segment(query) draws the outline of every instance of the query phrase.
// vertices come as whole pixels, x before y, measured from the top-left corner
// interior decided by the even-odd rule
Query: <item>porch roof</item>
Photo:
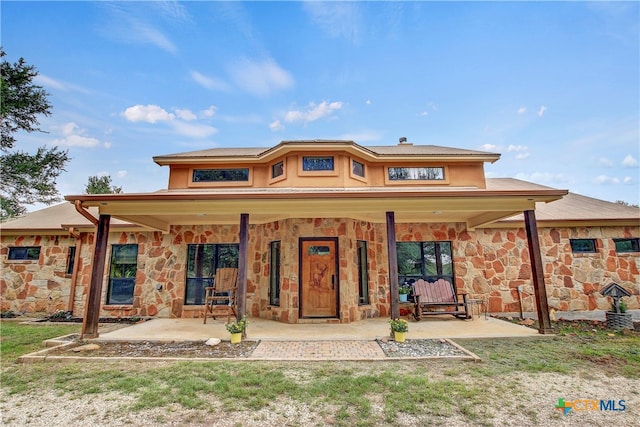
[[[251,223],[264,223],[290,218],[348,218],[379,223],[385,223],[385,212],[394,211],[396,222],[463,222],[470,229],[535,208],[535,202],[547,203],[559,199],[566,194],[567,190],[560,190],[514,179],[487,179],[487,189],[480,189],[471,187],[445,188],[423,187],[401,188],[377,187],[343,188],[246,188],[164,190],[151,193],[96,195],[73,195],[64,197],[71,202],[79,201],[85,208],[98,208],[100,214],[107,214],[115,218],[167,233],[170,225],[237,224],[241,213],[248,213]]]

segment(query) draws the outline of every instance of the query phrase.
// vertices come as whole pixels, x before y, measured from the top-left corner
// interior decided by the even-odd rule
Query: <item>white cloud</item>
[[[66,85],[59,81],[49,77],[45,75],[39,74],[34,79],[34,81],[40,85],[45,86],[51,87],[55,89],[62,90],[67,90],[67,89]]]
[[[285,114],[284,121],[288,123],[301,121],[306,123],[314,121],[326,116],[330,116],[333,112],[342,108],[343,102],[330,102],[324,101],[316,105],[314,102],[310,102],[306,111],[294,110],[289,111]]]
[[[304,8],[314,22],[324,31],[334,38],[343,38],[351,42],[357,43],[359,41],[361,29],[363,25],[359,6],[356,2],[322,2],[308,1],[303,3]]]
[[[158,105],[137,105],[127,108],[122,114],[128,121],[135,122],[145,122],[154,124],[158,122],[165,122],[171,126],[178,134],[189,137],[202,139],[210,136],[218,132],[218,129],[212,126],[195,122],[198,118],[190,109],[175,109],[175,114],[167,112],[165,109],[159,106]],[[216,107],[212,106],[202,112],[205,116],[214,114]]]
[[[614,162],[607,158],[603,157],[598,159],[597,160],[597,164],[602,167],[612,167],[614,166]]]
[[[112,147],[112,143],[107,141],[105,143],[104,141],[104,146],[106,149],[110,149]]]
[[[638,160],[636,159],[631,155],[628,155],[623,159],[622,164],[625,167],[631,167],[629,168],[637,167],[638,165]]]
[[[425,111],[422,112],[418,114],[421,116],[428,116],[429,114],[429,112]]]
[[[488,143],[480,146],[479,149],[483,151],[495,152],[499,152],[501,149],[501,147],[497,145],[493,144],[488,144]]]
[[[530,155],[531,154],[527,152],[525,153],[521,153],[517,154],[515,158],[518,160],[522,160],[528,158]]]
[[[612,177],[605,175],[600,175],[595,178],[591,181],[595,184],[598,185],[620,184],[620,179],[616,177]]]
[[[116,176],[119,178],[123,178],[128,175],[128,171],[124,170],[121,170],[117,172]]]
[[[148,16],[144,16],[136,12],[127,3],[122,2],[118,3],[108,3],[105,7],[112,12],[108,22],[99,30],[104,36],[114,40],[126,43],[145,44],[151,44],[173,54],[177,54],[177,49],[173,42],[159,30],[147,22]],[[134,16],[137,14],[141,16]]]
[[[528,147],[527,146],[517,145],[509,145],[506,151],[509,152],[519,152],[528,151]]]
[[[285,127],[284,126],[280,121],[281,120],[276,120],[269,124],[269,128],[273,131],[279,131],[284,130]]]
[[[537,113],[539,117],[542,117],[545,113],[547,109],[547,107],[543,105],[542,105]]]
[[[65,146],[90,147],[98,146],[101,142],[98,139],[87,136],[85,136],[86,132],[85,130],[80,128],[75,122],[70,122],[63,125],[60,130],[63,137],[54,140],[54,145]]]
[[[195,124],[187,123],[179,121],[173,121],[172,125],[177,132],[182,135],[195,138],[205,138],[210,136],[218,132],[217,128],[207,125]]]
[[[223,81],[216,78],[207,76],[197,71],[191,71],[190,75],[193,80],[198,84],[203,87],[212,90],[229,91],[229,85]]]
[[[369,99],[368,98],[365,102],[366,105],[371,105],[372,103],[373,102]]]
[[[92,91],[82,87],[47,76],[43,74],[39,74],[34,77],[34,82],[45,87],[52,88],[57,90],[66,91],[74,91],[86,94],[91,94]]]
[[[214,116],[216,112],[217,108],[216,106],[212,105],[205,110],[201,111],[201,115],[204,117],[209,118]]]
[[[632,177],[627,176],[623,179],[623,183],[627,185],[635,183]]]
[[[196,115],[194,113],[187,109],[175,109],[176,116],[181,119],[187,121],[191,121],[197,119]]]
[[[243,59],[230,66],[229,71],[233,79],[238,86],[245,91],[251,94],[259,96],[265,96],[276,91],[291,88],[294,83],[292,76],[285,70],[280,67],[277,63],[270,59],[260,62],[247,59]]]
[[[526,113],[527,110],[526,107],[520,107],[517,112],[518,114],[522,114]]]
[[[539,172],[534,172],[532,173],[519,173],[515,175],[516,179],[540,183],[546,185],[555,185],[559,184],[562,185],[572,183],[573,179],[569,176],[565,174],[561,173]]]
[[[144,106],[139,104],[128,108],[122,113],[126,120],[133,122],[138,122],[143,121],[149,123],[155,123],[159,121],[169,121],[174,119],[174,114],[168,112],[162,108],[156,105],[148,105]]]
[[[154,3],[160,10],[165,17],[171,20],[178,22],[191,22],[191,16],[183,5],[176,1],[169,1],[165,1]]]

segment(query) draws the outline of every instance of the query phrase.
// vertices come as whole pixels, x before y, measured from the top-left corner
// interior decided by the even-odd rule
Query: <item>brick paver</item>
[[[363,360],[384,359],[385,355],[380,346],[374,341],[369,341],[343,340],[337,341],[266,341],[262,340],[249,358],[255,359],[294,360]]]

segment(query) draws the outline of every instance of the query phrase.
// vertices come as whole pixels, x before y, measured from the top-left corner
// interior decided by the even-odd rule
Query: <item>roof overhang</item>
[[[265,164],[290,153],[303,152],[314,153],[312,152],[344,152],[358,157],[372,163],[389,162],[390,160],[398,162],[431,162],[436,161],[450,163],[477,161],[493,163],[499,159],[501,154],[467,150],[446,150],[442,152],[427,153],[407,152],[380,153],[372,149],[358,144],[353,141],[329,140],[308,140],[304,141],[284,141],[273,147],[262,150],[258,149],[237,150],[236,152],[226,150],[221,152],[209,150],[153,157],[154,162],[161,166],[192,164],[227,164],[234,162],[249,164]]]
[[[100,215],[107,215],[148,228],[168,233],[171,225],[237,224],[241,213],[249,214],[250,223],[258,224],[293,218],[348,218],[377,223],[385,223],[387,211],[395,212],[395,221],[399,223],[419,222],[424,223],[465,223],[470,230],[512,216],[527,210],[534,210],[536,202],[548,202],[559,199],[566,194],[566,190],[546,189],[522,191],[500,191],[468,188],[451,190],[379,189],[285,189],[274,191],[239,190],[211,191],[165,191],[156,193],[66,196],[67,201],[80,201],[82,208],[97,207]]]

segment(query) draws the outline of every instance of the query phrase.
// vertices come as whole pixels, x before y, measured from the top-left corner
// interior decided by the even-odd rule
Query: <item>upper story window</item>
[[[631,252],[640,252],[640,238],[620,238],[618,239],[613,239],[615,244],[616,252],[620,253]]]
[[[570,239],[570,245],[573,253],[596,253],[596,243],[595,239]]]
[[[331,156],[303,156],[302,161],[302,171],[334,171],[334,158]]]
[[[25,260],[36,261],[39,259],[40,251],[40,247],[36,246],[31,246],[27,247],[9,247],[8,260]]]
[[[355,160],[352,160],[352,174],[356,176],[363,177],[365,176],[365,168],[364,164]]]
[[[279,161],[271,166],[271,176],[272,178],[276,178],[281,176],[284,175],[284,161]]]
[[[391,181],[418,180],[428,181],[441,180],[445,180],[444,167],[388,167],[388,179]]]
[[[192,181],[195,183],[200,182],[245,182],[249,181],[249,168],[227,168],[225,169],[193,169]]]

